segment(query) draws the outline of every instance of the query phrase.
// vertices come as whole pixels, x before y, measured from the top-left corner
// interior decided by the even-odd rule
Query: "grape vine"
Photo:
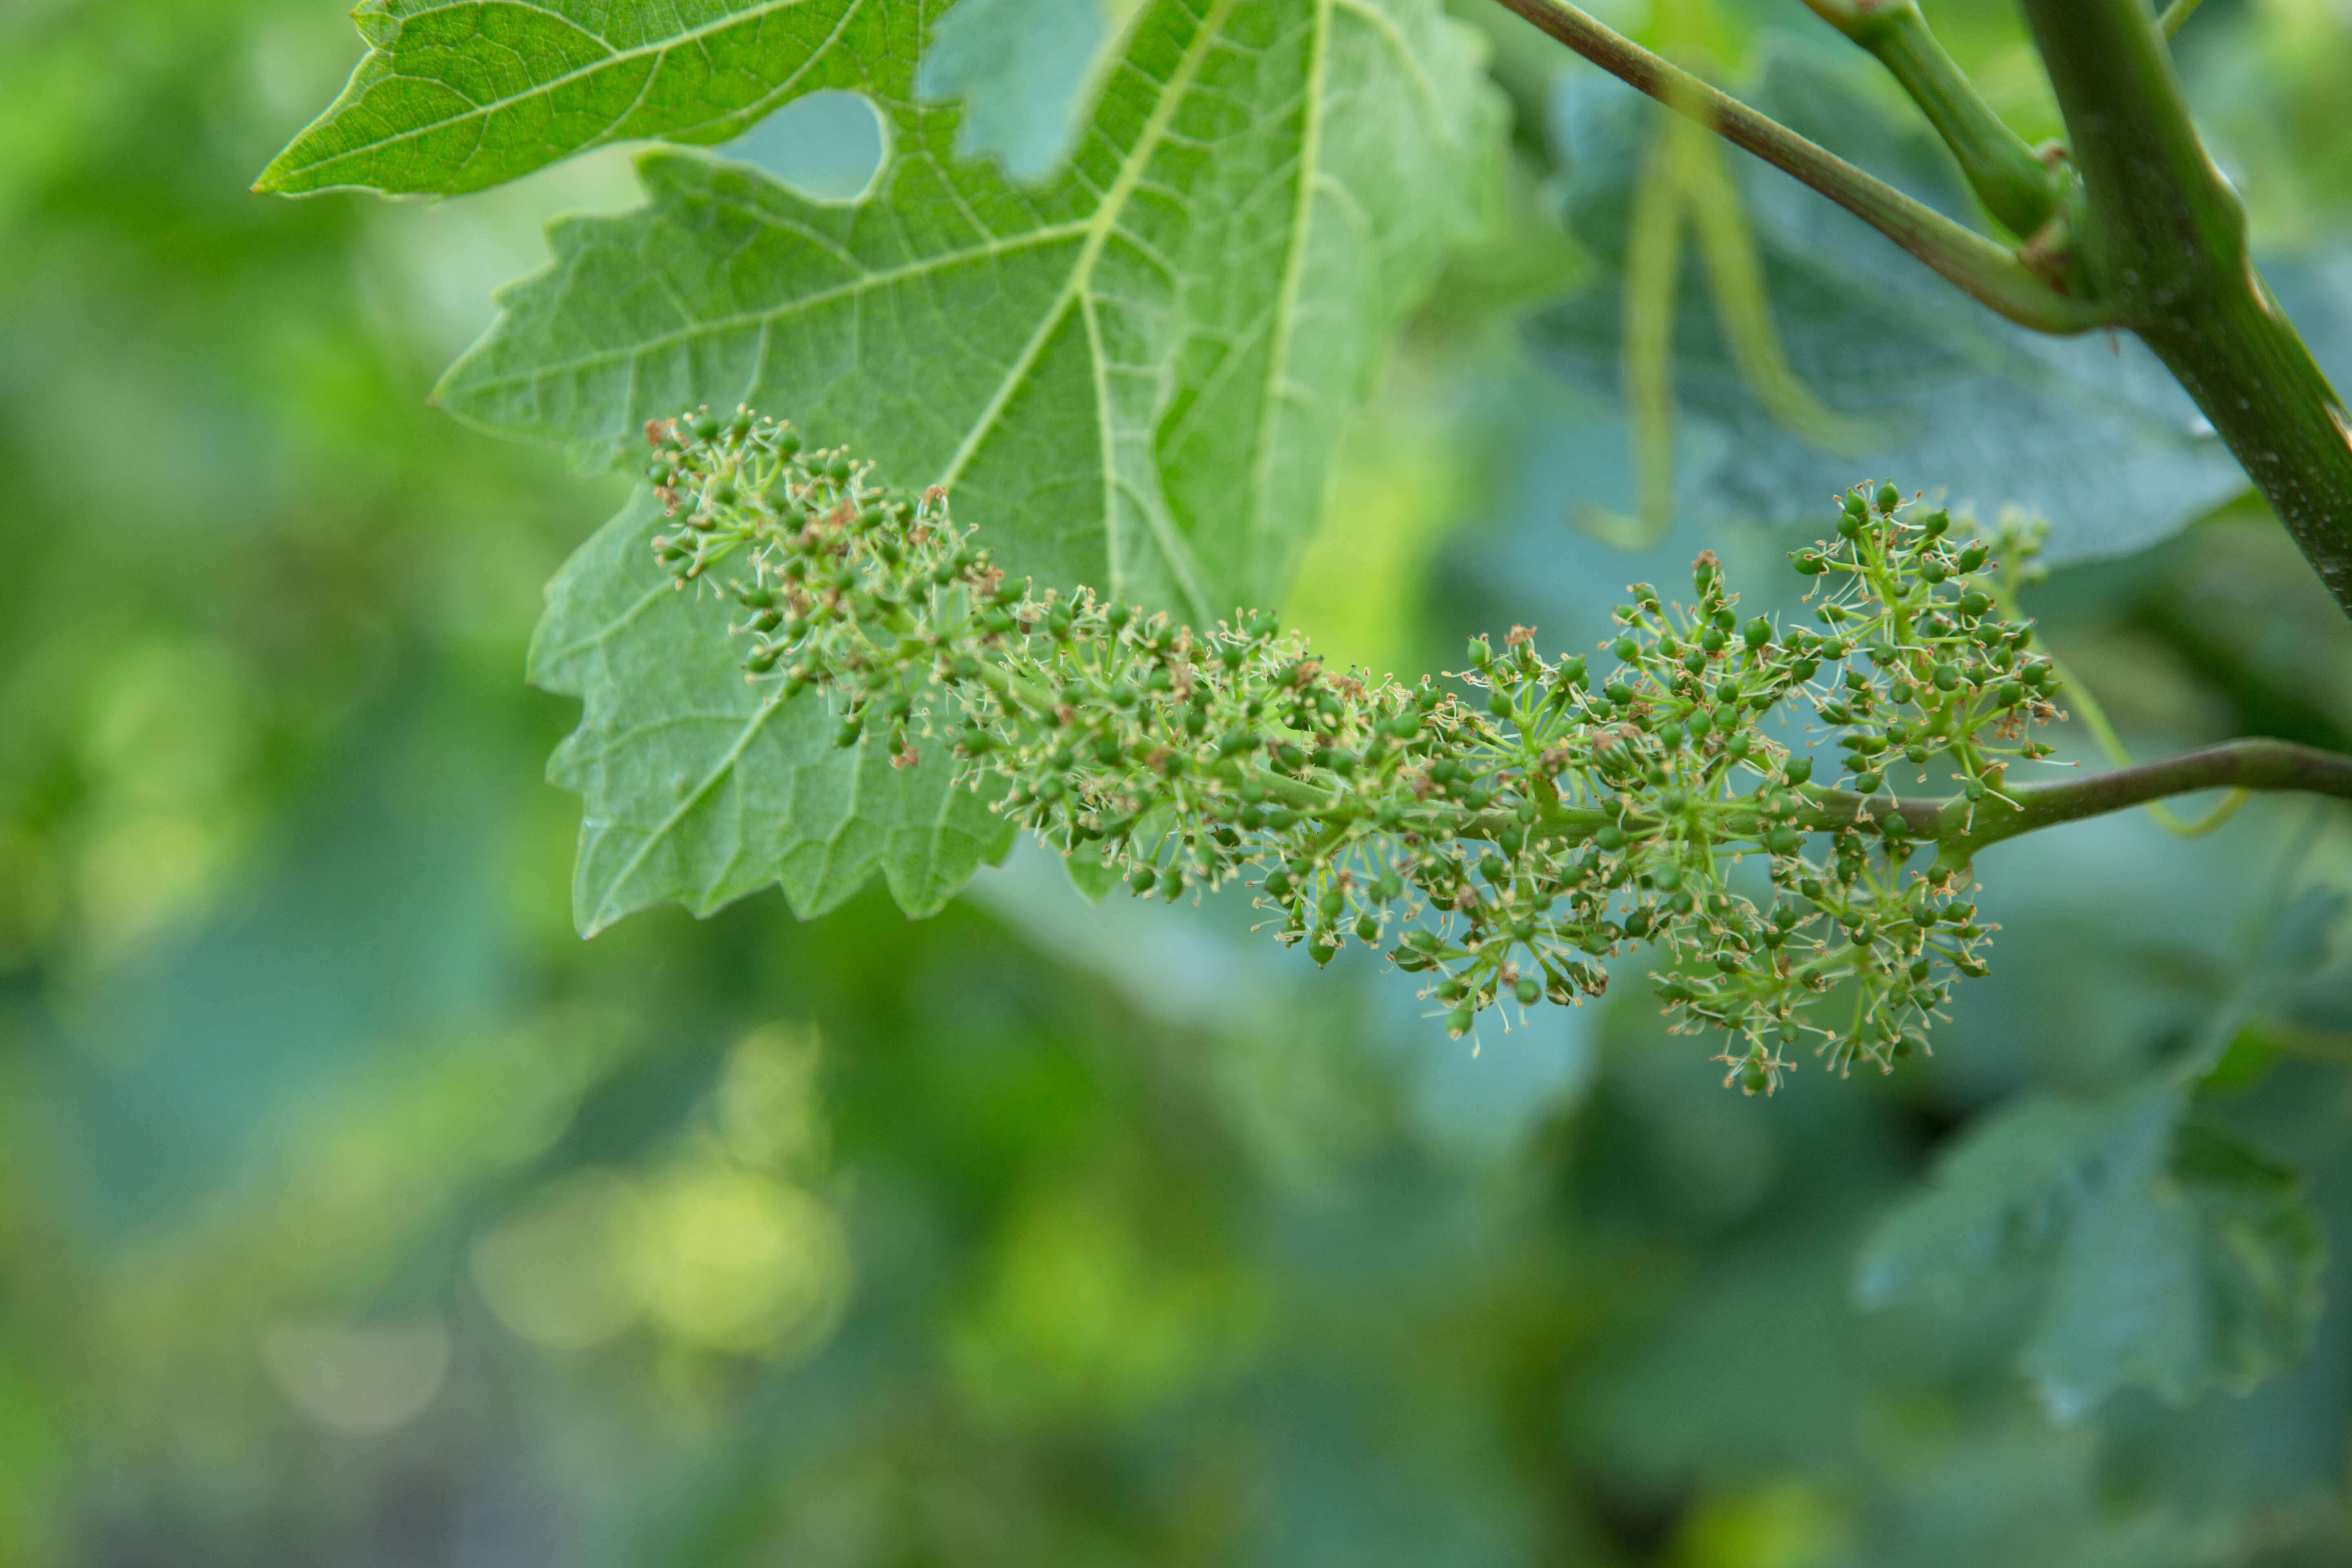
[[[844,450],[804,451],[793,427],[741,410],[727,421],[704,411],[647,425],[652,481],[676,525],[655,544],[678,587],[717,585],[740,611],[746,674],[777,704],[815,689],[835,706],[839,745],[875,736],[903,766],[928,745],[951,749],[961,783],[1002,791],[996,806],[1059,852],[1101,860],[1139,896],[1171,899],[1250,875],[1283,940],[1326,963],[1352,939],[1418,974],[1457,1037],[1497,1004],[1570,1003],[1605,988],[1604,961],[1646,941],[1665,953],[1657,986],[1676,1031],[1724,1030],[1727,1083],[1769,1094],[1808,1041],[1832,1069],[1892,1065],[1920,1048],[1957,976],[1982,974],[1989,927],[1975,916],[1967,828],[1979,810],[2021,809],[2003,784],[2011,762],[2047,755],[2030,726],[2055,718],[2053,668],[1990,591],[1997,546],[2016,568],[2032,543],[2013,531],[1990,539],[1885,485],[1839,497],[1835,538],[1791,558],[1817,584],[1819,631],[1738,615],[1714,555],[1698,557],[1687,607],[1634,584],[1597,685],[1583,654],[1546,658],[1528,627],[1471,642],[1457,689],[1329,668],[1269,614],[1245,609],[1203,631],[1080,588],[1067,595],[1011,580],[950,513],[946,493],[888,490]],[[1801,700],[1837,735],[1846,788],[1813,783],[1811,760],[1768,733],[1764,721]],[[1960,792],[1948,805],[1895,801],[1884,793],[1889,765],[1949,762]]]

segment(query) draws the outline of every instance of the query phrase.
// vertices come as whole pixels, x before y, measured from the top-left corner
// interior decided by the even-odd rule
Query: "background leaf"
[[[353,15],[370,47],[337,100],[264,169],[256,189],[289,195],[352,185],[389,194],[458,194],[495,185],[588,148],[640,137],[712,144],[738,135],[785,100],[817,87],[856,84],[876,50],[921,28],[921,0],[683,0],[657,6],[601,0],[367,0]]]
[[[798,914],[811,916],[839,905],[879,868],[901,908],[917,916],[937,911],[980,864],[1003,857],[1012,832],[978,795],[950,786],[950,763],[943,745],[926,745],[919,766],[895,769],[881,746],[834,747],[833,720],[815,693],[775,705],[745,683],[722,608],[674,590],[650,553],[660,509],[641,498],[600,531],[554,579],[530,654],[532,682],[584,701],[583,722],[551,761],[550,780],[583,796],[583,822],[574,877],[574,922],[589,936],[634,910],[673,898],[702,915],[774,882]]]
[[[1860,1260],[1858,1291],[1872,1305],[1924,1296],[1958,1307],[2009,1280],[2039,1279],[2044,1299],[2019,1359],[2056,1415],[2074,1418],[2122,1387],[2146,1388],[2178,1405],[2218,1385],[2241,1391],[2305,1354],[2319,1311],[2320,1231],[2294,1174],[2208,1126],[2182,1122],[2187,1102],[2168,1074],[2091,1100],[2042,1092],[2021,1097],[1968,1134],[1939,1164],[1927,1191],[1905,1203],[1881,1225]]]
[[[1686,262],[1675,336],[1678,510],[1708,536],[1727,524],[1810,520],[1827,495],[1864,476],[1889,477],[1989,519],[2011,504],[2052,521],[2049,559],[2061,562],[2126,553],[2167,536],[2246,489],[2242,474],[2194,406],[2143,346],[2125,333],[2049,338],[2006,322],[1968,300],[1840,209],[1749,158],[1729,164],[1748,210],[1777,327],[1792,370],[1823,404],[1889,432],[1861,448],[1834,453],[1810,445],[1772,419],[1741,379],[1693,258]],[[1613,81],[1586,76],[1563,82],[1553,97],[1550,131],[1570,172],[1561,192],[1566,222],[1607,267],[1597,281],[1535,314],[1525,330],[1537,357],[1576,385],[1617,396],[1622,329],[1621,264],[1634,174],[1657,121],[1648,101]],[[1792,49],[1769,54],[1749,98],[1761,109],[1939,208],[1976,222],[1963,185],[1921,120],[1865,95],[1847,72]]]
[[[943,17],[922,60],[917,85],[925,98],[961,98],[966,110],[954,144],[960,156],[994,155],[1013,177],[1026,183],[1044,179],[1067,155],[1082,126],[1082,116],[1123,26],[1139,10],[1139,0],[963,0]]]
[[[2216,1384],[2242,1392],[2305,1353],[2318,1316],[2323,1239],[2294,1174],[2216,1131],[2193,1123],[2179,1128],[2167,1167],[2152,1172],[2118,1163],[2116,1177],[2084,1211],[2059,1263],[2049,1308],[2021,1357],[2055,1414],[2074,1417],[2122,1386],[2146,1387],[2178,1405]]]

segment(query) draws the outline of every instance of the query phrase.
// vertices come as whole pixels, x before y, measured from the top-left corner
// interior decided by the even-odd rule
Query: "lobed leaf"
[[[366,0],[353,15],[370,47],[338,99],[266,167],[255,188],[287,195],[352,186],[390,194],[457,194],[496,185],[572,154],[614,141],[651,137],[708,145],[735,137],[787,100],[821,86],[857,86],[883,52],[919,34],[928,7],[919,0]]]
[[[1036,189],[952,155],[959,114],[914,98],[923,12],[911,5],[872,8],[804,84],[852,68],[890,127],[894,153],[868,201],[851,206],[804,201],[749,169],[688,154],[652,153],[640,163],[646,207],[556,226],[553,267],[506,293],[502,319],[445,379],[440,396],[462,418],[509,434],[606,452],[633,446],[646,419],[701,404],[784,409],[821,442],[852,441],[894,475],[947,485],[1013,571],[1181,608],[1205,626],[1240,603],[1276,603],[1320,512],[1339,431],[1445,249],[1479,220],[1500,147],[1496,108],[1473,39],[1426,0],[1160,0],[1126,34],[1069,166]],[[927,766],[892,776],[877,747],[838,755],[812,700],[762,715],[715,638],[651,596],[648,512],[640,506],[580,554],[554,585],[532,678],[587,700],[583,728],[556,756],[552,775],[587,801],[576,887],[583,931],[671,897],[704,912],[773,879],[804,914],[836,903],[878,863],[910,910],[931,909],[1003,842]]]

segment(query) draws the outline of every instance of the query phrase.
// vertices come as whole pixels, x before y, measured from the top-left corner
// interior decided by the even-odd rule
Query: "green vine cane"
[[[950,750],[962,784],[1001,790],[996,806],[1062,854],[1097,861],[1139,896],[1170,899],[1249,875],[1282,940],[1325,963],[1352,939],[1420,975],[1456,1037],[1497,1004],[1570,1003],[1605,988],[1604,960],[1648,942],[1669,955],[1657,986],[1675,1031],[1727,1030],[1727,1083],[1769,1094],[1807,1039],[1832,1069],[1892,1064],[1920,1049],[1958,975],[1981,975],[1989,931],[1969,901],[1973,850],[2025,827],[2084,814],[2045,786],[2011,788],[2009,765],[2049,753],[2029,731],[2056,717],[2054,668],[1990,591],[1996,547],[2014,561],[2032,548],[2013,529],[1989,539],[1886,486],[1840,497],[1835,539],[1792,557],[1817,584],[1819,631],[1739,616],[1711,552],[1696,561],[1688,608],[1635,584],[1597,689],[1584,655],[1545,658],[1528,627],[1471,642],[1459,691],[1328,668],[1268,613],[1244,610],[1204,631],[1079,588],[1067,595],[1010,580],[950,513],[946,493],[884,489],[843,450],[804,451],[793,427],[746,412],[650,422],[651,479],[676,524],[654,546],[679,586],[717,584],[740,610],[745,670],[775,704],[819,689],[834,707],[841,746],[872,736],[906,766],[927,746]],[[1812,783],[1812,763],[1766,733],[1761,721],[1802,699],[1836,736],[1845,789]],[[1884,793],[1887,766],[1948,760],[1960,790],[1945,802],[1895,801]]]

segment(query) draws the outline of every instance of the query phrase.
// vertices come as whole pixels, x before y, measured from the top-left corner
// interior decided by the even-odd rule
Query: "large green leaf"
[[[553,267],[506,293],[502,320],[448,374],[441,396],[460,416],[509,434],[607,450],[633,440],[644,419],[691,405],[746,403],[800,420],[822,442],[851,441],[897,483],[952,485],[959,508],[1016,571],[1126,594],[1204,616],[1278,599],[1303,542],[1319,521],[1335,439],[1439,258],[1480,219],[1500,152],[1496,107],[1471,37],[1424,0],[1159,0],[1128,32],[1069,166],[1044,187],[1022,189],[991,162],[959,163],[951,153],[958,112],[914,100],[915,12],[864,83],[891,125],[895,153],[871,199],[855,206],[808,203],[745,168],[688,154],[653,153],[641,164],[647,207],[556,226]]]
[[[708,145],[738,134],[786,100],[817,87],[856,85],[878,50],[898,47],[920,26],[923,0],[366,0],[354,16],[370,47],[342,93],[262,172],[257,189],[289,194],[355,186],[393,194],[457,194],[494,185],[587,148],[619,140],[656,137]]]
[[[780,884],[795,912],[810,916],[839,904],[879,868],[898,902],[911,914],[932,913],[954,894],[980,864],[999,858],[1010,844],[1010,827],[971,791],[951,787],[945,751],[929,746],[917,767],[893,768],[880,746],[833,747],[831,720],[814,694],[776,705],[744,682],[722,610],[674,589],[650,552],[659,509],[640,499],[602,528],[550,584],[548,610],[533,639],[529,675],[536,685],[584,700],[583,721],[551,759],[550,780],[583,796],[583,817],[574,879],[574,921],[586,935],[647,904],[675,899],[703,914],[771,884]]]
[[[2217,1385],[2241,1390],[2300,1358],[2319,1314],[2320,1232],[2292,1173],[2206,1126],[2181,1122],[2185,1096],[2168,1076],[2093,1100],[2031,1094],[1970,1131],[1940,1164],[1929,1187],[1887,1217],[1863,1257],[1857,1285],[1866,1302],[1916,1297],[1961,1303],[2004,1277],[2035,1280],[2042,1303],[2020,1360],[2055,1413],[2073,1416],[2122,1387],[2143,1387],[2178,1404]]]

